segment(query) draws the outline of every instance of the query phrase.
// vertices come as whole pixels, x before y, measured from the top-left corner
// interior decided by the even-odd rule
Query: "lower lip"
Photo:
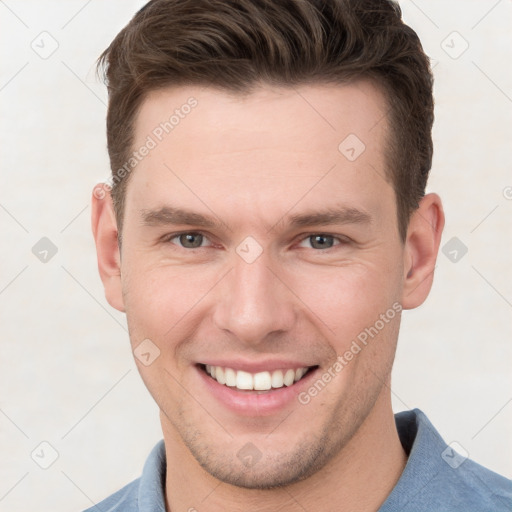
[[[318,370],[318,368],[311,370],[302,378],[292,385],[270,390],[264,393],[241,391],[221,384],[211,377],[200,367],[196,367],[197,372],[208,390],[213,394],[215,398],[230,410],[240,415],[253,416],[266,416],[277,412],[297,400],[297,395],[306,388]]]

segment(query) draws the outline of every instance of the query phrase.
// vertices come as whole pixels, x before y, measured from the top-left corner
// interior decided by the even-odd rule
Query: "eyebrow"
[[[290,216],[289,224],[293,227],[300,227],[318,225],[331,225],[354,224],[370,224],[372,220],[371,215],[365,211],[354,208],[346,207],[341,207],[339,208],[329,208],[324,211],[319,211],[307,212],[300,214]]]
[[[171,225],[176,224],[195,225],[207,228],[215,228],[220,226],[224,223],[214,217],[208,216],[181,208],[165,206],[155,210],[141,210],[143,225],[150,226]]]
[[[292,228],[320,225],[367,224],[371,223],[372,219],[371,215],[365,211],[349,207],[342,207],[338,208],[331,208],[321,211],[312,211],[289,216],[285,215],[268,230],[274,229],[278,225],[282,226],[286,224]],[[147,226],[177,225],[181,224],[186,225],[192,225],[207,228],[218,228],[225,224],[215,217],[194,212],[183,208],[165,206],[158,209],[152,210],[141,210],[143,224]]]

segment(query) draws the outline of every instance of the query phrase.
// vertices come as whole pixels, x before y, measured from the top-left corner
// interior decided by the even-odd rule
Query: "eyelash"
[[[332,238],[338,242],[331,247],[324,249],[317,249],[311,248],[319,252],[327,252],[328,250],[341,245],[347,245],[351,240],[347,237],[341,236],[337,236],[332,234],[321,232],[317,232],[304,235],[304,233],[298,242],[299,244],[306,240],[314,236],[322,236]],[[171,241],[176,238],[179,238],[180,236],[189,234],[196,235],[202,235],[205,239],[210,240],[207,234],[200,231],[184,231],[182,232],[169,234],[162,238],[162,243],[172,243]],[[188,248],[182,247],[178,245],[179,248],[189,251],[208,248],[210,246],[202,246],[195,248]]]

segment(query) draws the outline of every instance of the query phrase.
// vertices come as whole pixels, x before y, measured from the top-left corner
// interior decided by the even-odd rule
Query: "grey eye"
[[[313,235],[309,237],[309,239],[311,246],[316,249],[326,249],[332,247],[334,244],[334,237],[327,235],[317,234],[319,235]]]
[[[179,235],[179,241],[181,245],[185,248],[197,248],[202,246],[203,240],[203,235],[199,233],[187,233]]]

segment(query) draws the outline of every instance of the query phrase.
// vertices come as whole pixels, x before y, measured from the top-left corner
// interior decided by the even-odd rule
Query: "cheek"
[[[215,269],[190,269],[156,266],[152,268],[143,268],[136,270],[132,269],[123,280],[123,292],[127,316],[130,326],[130,332],[134,338],[146,337],[169,341],[174,335],[177,330],[183,328],[189,315],[196,310],[207,297],[221,274]]]
[[[163,410],[179,409],[185,399],[181,386],[176,382],[182,382],[188,364],[186,358],[176,357],[181,345],[192,339],[205,313],[204,307],[208,294],[218,279],[219,272],[194,271],[168,267],[138,268],[136,272],[133,266],[123,279],[123,287],[130,340],[135,358],[142,350],[137,348],[149,339],[157,348],[158,356],[147,366],[142,358],[137,364],[141,376],[155,400]],[[145,348],[144,352],[150,352],[152,357],[155,350],[151,344],[149,350]]]
[[[338,354],[342,353],[359,334],[379,320],[381,314],[385,315],[388,310],[392,310],[386,319],[385,327],[380,330],[392,332],[389,328],[396,315],[393,306],[401,297],[399,281],[400,270],[391,264],[388,269],[383,269],[382,262],[376,266],[367,262],[359,264],[336,268],[325,268],[288,276],[290,286],[306,307],[302,307],[303,314],[308,316],[310,320],[320,327]]]

